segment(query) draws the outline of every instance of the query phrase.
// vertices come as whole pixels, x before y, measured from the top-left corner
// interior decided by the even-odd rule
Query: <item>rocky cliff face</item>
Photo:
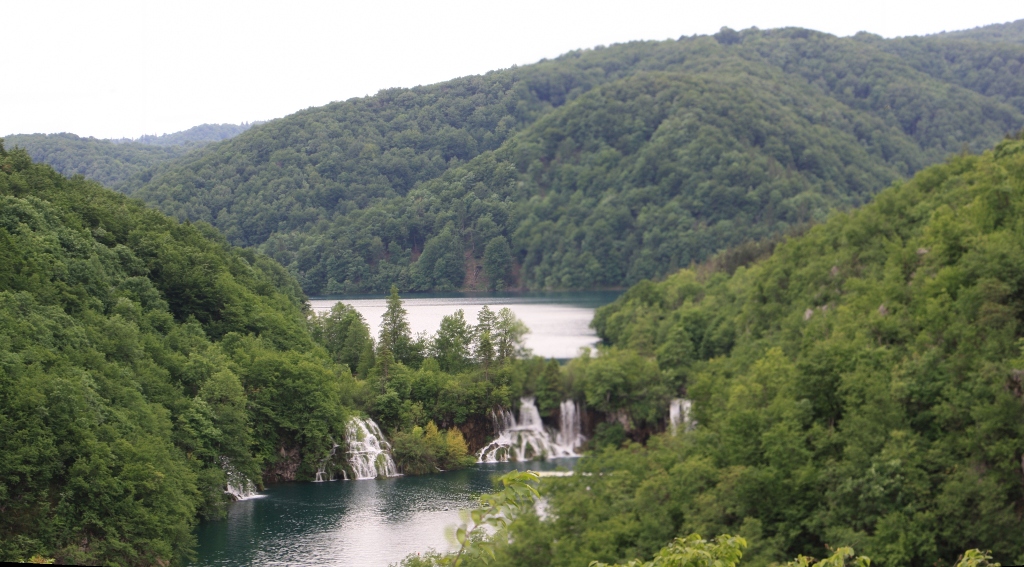
[[[263,472],[263,483],[267,484],[281,482],[288,482],[295,481],[297,472],[301,464],[301,455],[298,447],[290,444],[282,444],[278,450],[278,458]]]

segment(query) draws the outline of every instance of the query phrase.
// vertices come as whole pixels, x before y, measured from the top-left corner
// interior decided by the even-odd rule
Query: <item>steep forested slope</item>
[[[684,396],[693,400],[692,423],[675,436],[653,436],[647,444],[605,449],[579,463],[582,475],[550,481],[548,520],[526,519],[514,533],[514,543],[499,565],[577,565],[650,556],[677,535],[737,533],[750,542],[744,562],[762,566],[800,554],[821,557],[828,548],[850,545],[879,565],[952,565],[965,547],[991,549],[997,561],[1013,565],[1024,561],[1024,206],[1024,138],[1006,140],[981,156],[960,156],[887,189],[859,211],[840,214],[777,247],[769,258],[733,273],[682,270],[659,283],[643,282],[597,313],[594,326],[611,346],[598,357],[579,358],[565,369],[575,396],[629,428],[668,414],[668,397]],[[618,444],[606,425],[597,442]]]
[[[1020,99],[1022,46],[933,37],[886,40],[867,34],[845,39],[801,29],[723,31],[718,34],[663,42],[640,42],[569,53],[555,60],[414,89],[397,89],[309,110],[255,128],[230,141],[162,167],[137,194],[179,218],[206,220],[223,230],[232,243],[259,247],[291,269],[308,293],[383,291],[396,282],[405,290],[508,285],[538,288],[619,286],[664,273],[746,238],[778,233],[795,224],[822,218],[830,209],[859,203],[879,187],[966,148],[980,150],[1024,125],[1024,99]]]
[[[352,379],[347,367],[335,365],[309,334],[303,296],[292,276],[268,257],[229,246],[209,225],[183,224],[80,177],[68,180],[47,166],[33,164],[24,150],[5,151],[0,143],[0,432],[0,561],[24,560],[36,554],[75,564],[148,565],[180,563],[194,545],[191,529],[197,517],[223,514],[226,471],[257,481],[311,476],[310,463],[324,457],[343,432],[343,391]]]
[[[66,176],[81,175],[122,192],[129,192],[149,179],[146,173],[159,164],[182,157],[192,150],[213,142],[229,139],[248,129],[250,124],[204,124],[184,131],[157,136],[153,135],[143,136],[136,140],[127,139],[113,140],[86,138],[67,133],[55,134],[25,134],[13,135],[5,137],[7,148],[19,147],[27,150],[34,161],[47,164]]]

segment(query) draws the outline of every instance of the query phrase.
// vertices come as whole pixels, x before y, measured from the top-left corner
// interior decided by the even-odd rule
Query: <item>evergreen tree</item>
[[[469,364],[471,347],[473,339],[473,333],[465,319],[463,310],[459,309],[454,314],[443,317],[438,331],[431,344],[431,354],[439,363],[441,370],[448,372],[458,372],[462,370]]]
[[[490,378],[490,367],[495,359],[496,355],[494,340],[496,327],[498,322],[498,317],[486,304],[478,313],[478,322],[475,328],[474,339],[474,355],[477,361],[481,366],[483,370],[485,378]]]
[[[408,321],[408,314],[399,296],[397,286],[392,285],[390,294],[387,300],[387,308],[383,315],[379,334],[377,355],[380,359],[380,352],[390,352],[394,360],[405,363],[414,359],[416,354],[414,348],[410,327]]]
[[[504,362],[513,358],[528,355],[529,351],[524,346],[524,337],[530,332],[528,327],[523,322],[517,318],[510,308],[504,307],[498,312],[493,324],[494,336],[492,340],[495,346],[495,353],[497,360]]]

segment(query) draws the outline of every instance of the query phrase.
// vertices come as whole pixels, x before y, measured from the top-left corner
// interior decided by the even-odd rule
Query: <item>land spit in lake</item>
[[[590,325],[596,308],[612,302],[621,293],[613,291],[593,292],[576,292],[481,294],[408,294],[402,296],[403,306],[408,312],[408,320],[413,334],[436,332],[443,317],[463,308],[467,320],[474,320],[478,311],[485,305],[496,311],[507,306],[531,331],[525,338],[525,346],[538,356],[563,360],[577,356],[582,348],[595,346],[600,339]],[[381,318],[387,307],[385,298],[376,296],[312,298],[310,306],[317,312],[327,311],[339,301],[355,308],[363,317],[370,329],[371,336],[377,337]]]

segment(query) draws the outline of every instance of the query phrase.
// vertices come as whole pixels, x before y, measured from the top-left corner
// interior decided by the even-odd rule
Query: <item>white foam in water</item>
[[[234,500],[238,501],[264,497],[256,491],[254,483],[243,474],[236,470],[227,457],[221,456],[221,465],[226,474],[227,479],[225,493],[230,495]]]
[[[694,429],[695,423],[691,418],[690,414],[692,406],[692,401],[684,398],[675,398],[670,402],[669,411],[670,431],[673,436],[677,434],[681,425],[684,431],[690,431]]]
[[[520,399],[519,420],[517,421],[510,410],[501,410],[492,414],[496,439],[479,451],[478,462],[524,461],[541,458],[578,456],[577,449],[585,442],[580,421],[581,417],[577,404],[571,400],[563,401],[560,407],[560,427],[558,431],[549,431],[542,422],[534,397],[524,397]]]
[[[348,459],[356,480],[373,479],[380,477],[389,477],[398,476],[397,469],[390,453],[390,445],[375,422],[371,419],[364,420],[353,416],[346,425],[346,442]]]

